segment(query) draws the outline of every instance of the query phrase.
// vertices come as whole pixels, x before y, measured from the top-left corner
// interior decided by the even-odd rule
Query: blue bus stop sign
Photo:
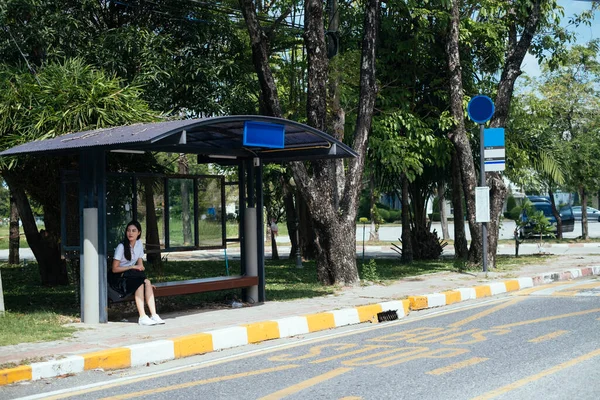
[[[468,104],[467,109],[469,117],[475,122],[479,124],[483,124],[491,119],[494,113],[495,109],[494,103],[488,96],[482,95],[478,95],[473,97]]]

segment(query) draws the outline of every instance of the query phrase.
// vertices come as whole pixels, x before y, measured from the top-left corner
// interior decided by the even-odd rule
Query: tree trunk
[[[552,189],[549,189],[549,195],[551,203],[552,212],[557,222],[557,231],[556,235],[557,239],[561,239],[563,238],[562,233],[562,219],[558,210],[555,203],[554,194]]]
[[[490,173],[488,177],[487,182],[489,188],[490,204],[490,222],[488,223],[487,240],[488,245],[487,258],[487,265],[491,268],[495,268],[500,222],[500,217],[508,190],[500,175],[496,173]]]
[[[369,182],[369,203],[370,207],[369,208],[370,217],[371,225],[370,223],[369,241],[379,241],[378,223],[376,223],[375,206],[376,208],[375,184],[374,179],[373,172],[371,172]]]
[[[252,59],[258,78],[261,90],[260,99],[260,107],[264,114],[276,117],[282,117],[281,109],[278,98],[277,88],[270,68],[269,59],[269,42],[268,37],[260,26],[258,22],[255,5],[252,0],[238,0],[248,29],[252,51]]]
[[[297,212],[296,208],[294,204],[294,195],[290,187],[286,184],[284,187],[284,203],[286,218],[286,224],[288,231],[289,238],[291,243],[291,248],[289,258],[291,259],[296,256],[298,243],[297,236]]]
[[[190,209],[189,194],[189,190],[188,183],[191,181],[182,178],[180,183],[181,205],[182,212],[181,215],[182,220],[183,240],[183,244],[187,246],[193,244],[192,229],[192,225]],[[187,175],[189,171],[188,161],[185,154],[180,154],[178,158],[178,168],[179,174]]]
[[[433,193],[431,185],[425,185],[426,189],[424,189],[424,185],[422,185],[422,177],[416,176],[414,181],[408,183],[408,187],[410,202],[412,213],[412,222],[414,223],[414,227],[417,227],[422,230],[428,230],[427,200],[430,198]]]
[[[338,222],[331,225],[319,225],[316,227],[317,233],[317,257],[316,261],[318,278],[320,282],[330,285],[339,284],[344,286],[355,284],[358,280],[358,272],[356,262],[356,224],[340,223]],[[354,257],[348,257],[351,253]]]
[[[404,263],[411,263],[413,260],[413,254],[410,221],[410,208],[408,192],[408,180],[405,175],[402,175],[402,194],[401,198],[402,208],[401,212],[402,214],[402,254],[401,261]]]
[[[19,247],[20,249],[20,240],[19,217],[17,207],[13,196],[11,193],[10,200],[10,211],[9,234],[9,258],[8,260],[9,264],[19,264],[20,262]]]
[[[305,24],[304,35],[307,52],[308,69],[307,74],[308,82],[307,105],[307,119],[308,125],[320,130],[326,130],[327,104],[327,83],[328,61],[326,52],[325,33],[323,23],[323,0],[305,0]]]
[[[146,178],[141,180],[144,188],[146,211],[146,247],[154,252],[147,253],[147,262],[160,274],[162,271],[162,263],[160,241],[159,232],[154,199],[154,180],[150,178]]]
[[[326,284],[352,285],[359,281],[356,259],[355,220],[360,186],[364,165],[364,160],[376,95],[375,66],[375,47],[377,40],[380,0],[369,0],[366,6],[362,51],[358,113],[353,139],[353,148],[359,156],[348,161],[347,168],[331,172],[335,162],[327,161],[313,161],[309,169],[304,162],[294,162],[291,166],[298,191],[302,195],[308,206],[316,237],[317,269],[321,281]],[[305,41],[308,61],[307,120],[312,127],[323,130],[326,126],[326,86],[328,65],[323,24],[323,2],[318,0],[306,0],[305,5]],[[253,55],[264,101],[270,105],[264,110],[275,117],[281,115],[276,89],[270,73],[266,47],[260,48],[259,44],[266,44],[266,38],[258,26],[255,10],[252,1],[240,0],[252,45]],[[340,176],[346,171],[344,182],[332,182],[331,176]],[[344,191],[338,191],[342,185]]]
[[[341,72],[337,63],[331,63],[326,64],[331,68],[329,72],[328,89],[328,108],[330,111],[330,116],[328,124],[328,132],[335,138],[342,142],[344,138],[345,116],[345,112],[341,105],[341,97],[339,84]],[[344,163],[342,159],[332,159],[330,167],[330,178],[333,183],[334,193],[334,208],[339,208],[339,200],[342,195],[344,180]],[[331,34],[330,39],[337,34],[339,23],[340,14],[338,8],[338,4],[337,0],[328,0],[329,10],[334,13],[328,16],[329,23],[328,32]],[[328,51],[328,57],[332,58],[334,56],[332,52]],[[330,40],[327,45],[335,45],[334,41]]]
[[[272,224],[275,219],[272,213],[272,210],[268,209],[267,210],[266,228],[267,232],[266,237],[265,235],[266,240],[270,241],[271,249],[271,255],[272,253],[271,260],[279,260],[278,250],[277,246],[276,237],[278,233],[272,229]]]
[[[313,260],[317,258],[316,239],[316,233],[313,227],[313,223],[310,216],[310,209],[301,195],[296,192],[296,206],[298,214],[298,226],[300,241],[299,243],[301,252],[303,258]]]
[[[587,212],[587,199],[588,197],[587,192],[584,187],[580,187],[581,205],[581,213],[582,211],[581,217],[582,235],[582,239],[585,240],[589,239],[588,223]]]
[[[450,25],[446,49],[448,59],[449,79],[450,103],[451,113],[457,123],[448,136],[454,145],[460,165],[463,188],[467,209],[467,215],[471,236],[471,245],[469,251],[469,260],[474,263],[480,263],[482,259],[482,237],[480,225],[475,222],[475,189],[477,182],[472,150],[465,129],[463,103],[463,90],[459,50],[459,31],[460,17],[458,0],[453,0],[452,5]]]
[[[14,197],[22,223],[24,232],[28,243],[38,263],[41,280],[41,283],[46,286],[69,285],[66,263],[61,256],[59,236],[54,229],[57,225],[55,219],[60,225],[60,218],[54,215],[50,210],[46,210],[44,214],[46,229],[41,232],[38,232],[37,226],[27,197],[22,187],[18,184],[20,178],[13,176],[10,172],[5,172],[4,177]]]
[[[495,112],[489,127],[504,127],[508,118],[509,109],[516,80],[522,73],[520,68],[539,26],[542,11],[541,6],[542,0],[534,0],[529,6],[527,17],[522,26],[517,26],[516,10],[509,10],[510,21],[514,24],[509,27],[505,64],[501,75],[495,100]],[[488,260],[491,267],[495,267],[495,256],[497,251],[499,223],[505,198],[508,191],[501,176],[498,172],[487,173],[487,183],[490,188],[490,222],[488,226]],[[521,6],[514,3],[510,3],[515,7]],[[562,228],[558,233],[562,238]]]
[[[441,223],[442,235],[443,239],[446,240],[450,239],[450,237],[448,229],[448,225],[446,209],[445,203],[446,201],[445,196],[446,188],[444,182],[439,182],[438,187],[438,202],[440,210],[440,219]]]
[[[279,260],[278,250],[276,240],[276,238],[274,233],[271,229],[271,240],[272,256],[272,260]]]
[[[313,175],[309,175],[305,165],[301,163],[294,163],[292,168],[302,194],[307,196],[317,235],[317,269],[322,283],[349,285],[356,284],[359,280],[356,262],[356,242],[355,217],[367,143],[376,95],[375,68],[375,47],[377,39],[379,16],[379,0],[370,0],[365,8],[364,33],[362,47],[359,106],[353,146],[359,157],[349,160],[344,190],[338,208],[333,207],[333,191],[336,190],[335,183],[322,181],[327,176],[325,167],[327,163],[313,162]],[[310,125],[318,129],[324,126],[325,111],[322,107],[326,76],[324,68],[327,64],[322,20],[322,1],[310,0],[305,3],[305,39],[309,64],[307,103],[307,118]],[[345,256],[337,257],[341,251],[345,252]]]
[[[452,192],[452,198],[454,213],[453,212],[454,222],[454,241],[455,257],[456,259],[465,260],[468,258],[468,246],[465,229],[462,190],[462,186],[460,174],[460,170],[455,151],[452,157],[452,183],[453,187]]]

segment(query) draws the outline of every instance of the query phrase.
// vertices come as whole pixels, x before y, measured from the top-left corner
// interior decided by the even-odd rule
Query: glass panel
[[[163,209],[164,203],[164,198],[163,194],[164,186],[164,179],[156,177],[142,177],[138,179],[137,196],[137,218],[142,227],[142,240],[144,241],[146,253],[165,248],[164,237]]]
[[[219,177],[203,178],[198,180],[198,185],[199,235],[199,246],[223,246],[223,229],[222,222],[221,189],[222,179]]]
[[[169,243],[170,247],[194,246],[193,225],[194,221],[193,198],[193,179],[168,179],[169,201]]]
[[[225,186],[225,194],[226,198],[225,202],[226,206],[226,239],[239,239],[240,236],[239,231],[239,188],[237,183],[234,185],[229,184]]]
[[[118,243],[123,240],[126,224],[133,219],[133,182],[131,177],[117,176],[107,176],[106,189],[107,215],[106,219],[107,229],[107,251],[109,255],[112,255]]]

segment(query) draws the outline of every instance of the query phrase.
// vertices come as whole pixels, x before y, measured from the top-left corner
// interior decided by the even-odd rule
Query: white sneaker
[[[145,315],[141,317],[140,316],[138,323],[139,325],[146,326],[150,326],[158,324],[154,320],[150,318],[146,315]]]
[[[165,321],[160,318],[158,314],[153,314],[150,319],[156,324],[165,324]]]

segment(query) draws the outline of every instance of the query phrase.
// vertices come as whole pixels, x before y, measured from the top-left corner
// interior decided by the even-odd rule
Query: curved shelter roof
[[[249,158],[258,157],[267,162],[353,157],[358,156],[351,148],[329,135],[307,125],[281,118],[251,115],[241,115],[147,123],[143,123],[67,134],[51,139],[29,142],[1,152],[0,156],[6,156],[32,154],[51,154],[55,155],[79,153],[83,150],[97,150],[130,152],[147,151],[190,153],[205,156],[207,162],[211,158]],[[265,126],[283,127],[284,133],[283,148],[244,145],[244,130],[247,122],[261,123]]]

